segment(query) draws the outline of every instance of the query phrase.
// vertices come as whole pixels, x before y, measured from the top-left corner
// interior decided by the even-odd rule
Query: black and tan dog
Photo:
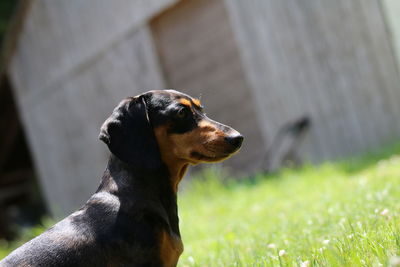
[[[240,148],[243,138],[238,132],[229,127],[211,120],[204,114],[200,101],[189,96],[173,90],[151,91],[135,97],[126,99],[121,102],[102,126],[99,138],[108,145],[111,155],[99,188],[83,207],[55,225],[45,232],[17,249],[0,262],[0,266],[175,266],[183,249],[180,236],[176,196],[179,183],[184,175],[189,164],[197,164],[203,162],[217,162],[228,158]]]

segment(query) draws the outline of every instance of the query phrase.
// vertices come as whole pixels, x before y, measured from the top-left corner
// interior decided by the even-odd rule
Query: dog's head
[[[199,100],[174,90],[158,90],[148,92],[135,97],[125,99],[116,107],[111,115],[102,126],[99,138],[107,144],[111,152],[122,161],[135,166],[145,168],[156,168],[163,162],[168,166],[172,164],[197,164],[203,162],[217,162],[226,159],[239,150],[244,137],[238,132],[230,127],[214,121],[207,117]]]

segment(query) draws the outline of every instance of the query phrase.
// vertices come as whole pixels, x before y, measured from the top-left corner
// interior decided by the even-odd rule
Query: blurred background
[[[244,146],[238,155],[223,163],[223,167],[239,177],[309,162],[316,163],[361,154],[400,139],[400,82],[398,69],[400,45],[400,2],[396,0],[252,0],[248,1],[234,0],[68,0],[1,0],[0,5],[0,27],[2,44],[0,102],[0,238],[12,238],[11,224],[35,224],[45,214],[61,217],[80,207],[96,189],[110,153],[97,137],[101,125],[121,99],[154,89],[173,88],[202,99],[207,113],[213,119],[232,126],[245,136]]]

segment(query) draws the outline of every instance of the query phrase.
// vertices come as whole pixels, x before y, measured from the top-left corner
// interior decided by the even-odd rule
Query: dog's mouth
[[[197,160],[195,161],[212,162],[218,162],[226,159],[233,155],[232,153],[223,153],[210,155],[206,155],[195,151],[192,151],[190,155],[192,159]]]
[[[203,143],[203,147],[200,152],[197,150],[193,150],[190,154],[190,158],[196,163],[203,162],[207,162],[211,163],[215,162],[219,162],[227,159],[238,152],[240,149],[243,138],[244,137],[240,136],[240,140],[237,142],[233,142],[229,138],[225,137],[226,142],[221,145],[215,142],[207,142]]]

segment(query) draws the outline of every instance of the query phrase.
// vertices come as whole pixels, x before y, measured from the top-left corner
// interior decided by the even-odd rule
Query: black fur
[[[177,118],[176,115],[181,109],[185,109],[185,106],[184,106],[178,102],[168,94],[161,94],[163,93],[147,97],[149,117],[151,117],[151,122],[154,127],[158,126],[162,124],[170,123],[171,126],[169,130],[170,133],[174,133],[181,134],[189,131],[195,128],[197,124],[197,122],[204,118],[204,115],[201,110],[195,109],[194,113],[188,112],[188,116],[184,118]],[[189,99],[189,95],[181,94],[180,97],[185,97]]]
[[[172,191],[168,183],[168,173],[165,167],[138,173],[135,169],[120,160],[116,156],[111,156],[101,184],[96,192],[81,209],[66,218],[39,236],[20,247],[0,262],[0,266],[122,266],[162,266],[157,245],[158,238],[161,230],[171,231],[180,236],[178,222],[176,196]]]
[[[99,138],[107,144],[111,152],[124,162],[140,167],[149,168],[155,168],[160,166],[161,161],[153,131],[148,117],[146,101],[143,94],[141,96],[134,98],[129,98],[121,102],[114,110],[112,114],[105,122],[101,128]]]

